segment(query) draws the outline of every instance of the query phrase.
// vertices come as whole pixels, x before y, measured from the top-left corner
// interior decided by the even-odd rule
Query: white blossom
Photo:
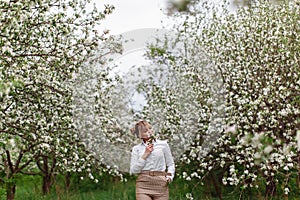
[[[192,193],[187,193],[186,195],[186,199],[190,200],[194,200]]]
[[[287,195],[288,195],[289,191],[290,192],[289,188],[284,188],[284,194]]]

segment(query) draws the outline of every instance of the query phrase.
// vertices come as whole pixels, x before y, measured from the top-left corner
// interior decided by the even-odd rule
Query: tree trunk
[[[267,200],[268,199],[272,199],[272,197],[274,197],[276,193],[276,184],[273,178],[274,177],[268,177],[267,179],[267,183],[268,181],[269,183],[266,187],[265,199]]]
[[[71,178],[70,172],[67,172],[66,176],[65,174],[65,186],[67,191],[69,191],[70,188]]]
[[[214,173],[212,172],[211,174],[212,178],[211,176],[213,184],[218,197],[220,200],[222,199],[222,194],[219,186]]]
[[[44,175],[43,178],[43,184],[42,188],[43,190],[43,194],[45,195],[50,193],[51,183],[51,176],[49,175]]]
[[[7,183],[6,184],[6,192],[7,200],[13,200],[15,196],[16,186],[17,185],[13,182],[9,182]]]
[[[49,173],[48,161],[48,157],[44,156],[43,157],[43,174],[44,172],[43,177],[43,183],[42,188],[44,196],[45,195],[50,193],[51,183],[52,179],[51,181],[51,173]]]
[[[298,171],[297,184],[298,189],[300,189],[300,151],[298,151]]]

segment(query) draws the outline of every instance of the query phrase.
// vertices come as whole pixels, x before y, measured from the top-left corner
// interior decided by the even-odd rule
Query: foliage
[[[291,190],[297,191],[299,186],[290,181],[292,177],[299,176],[298,172],[299,166],[298,160],[299,156],[297,145],[299,125],[299,41],[298,35],[300,34],[299,23],[299,5],[296,1],[288,2],[278,5],[258,1],[249,8],[242,8],[233,13],[229,12],[226,2],[219,7],[213,7],[207,2],[201,2],[190,5],[190,15],[178,15],[186,19],[181,25],[175,28],[182,43],[184,37],[189,38],[197,44],[193,45],[186,45],[186,53],[179,56],[188,62],[174,64],[178,68],[195,67],[195,60],[203,55],[203,51],[210,58],[222,76],[223,85],[226,90],[226,112],[223,119],[230,127],[222,131],[217,143],[210,151],[208,155],[204,157],[201,139],[195,137],[194,143],[182,158],[183,177],[187,179],[195,178],[205,181],[211,172],[221,172],[219,181],[226,185],[239,187],[241,192],[249,188],[264,187],[266,199],[275,194],[276,190],[288,195]],[[170,46],[163,46],[164,50],[149,54],[157,61],[167,63],[172,62],[175,53]],[[200,75],[198,80],[202,80],[206,77]],[[262,183],[266,184],[265,188]]]
[[[52,182],[57,172],[89,172],[95,164],[94,160],[79,142],[79,137],[72,123],[72,93],[68,82],[72,75],[84,62],[87,58],[98,46],[99,42],[107,39],[106,35],[97,32],[96,28],[113,7],[107,5],[103,12],[99,12],[97,8],[88,9],[89,1],[85,0],[79,0],[61,1],[57,0],[19,1],[8,1],[0,1],[0,36],[0,70],[1,74],[0,91],[1,108],[0,137],[0,154],[3,161],[0,166],[0,170],[5,172],[5,179],[8,183],[17,173],[36,173],[48,178],[48,187]]]
[[[274,183],[278,183],[277,189],[284,188],[286,194],[290,193],[289,177],[298,173],[298,150],[296,146],[297,140],[296,135],[299,128],[299,103],[297,99],[299,95],[299,41],[296,37],[300,30],[298,24],[300,20],[298,14],[300,8],[298,3],[287,3],[275,6],[269,3],[258,3],[250,9],[241,9],[236,14],[228,15],[222,20],[216,20],[202,33],[205,39],[200,42],[207,50],[210,55],[220,67],[228,93],[228,110],[231,119],[238,128],[236,133],[224,135],[216,149],[219,154],[214,154],[215,161],[206,163],[211,166],[224,166],[224,163],[229,163],[229,173],[223,179],[223,184],[240,185],[244,188],[254,187],[260,179],[266,180],[266,193],[267,197],[275,192]]]

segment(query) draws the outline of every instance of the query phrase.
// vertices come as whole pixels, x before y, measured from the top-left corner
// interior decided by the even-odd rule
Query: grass
[[[119,181],[112,181],[106,180],[100,181],[96,184],[89,180],[78,181],[76,177],[72,180],[73,184],[71,186],[70,190],[66,190],[64,185],[64,181],[62,177],[58,177],[57,181],[52,187],[50,194],[46,195],[42,195],[41,181],[42,181],[40,177],[33,177],[29,178],[25,177],[17,181],[17,187],[15,199],[18,200],[55,200],[53,199],[61,200],[86,200],[84,199],[92,200],[96,200],[102,199],[106,200],[115,199],[125,199],[123,200],[135,199],[129,197],[134,195],[135,190],[135,186],[133,181],[129,181],[128,183],[124,183]]]
[[[53,186],[50,194],[43,196],[41,190],[41,178],[32,176],[25,176],[17,180],[17,187],[15,199],[18,200],[135,200],[135,177],[128,177],[128,182],[123,182],[116,180],[112,177],[107,176],[102,178],[97,184],[89,180],[78,181],[78,178],[73,178],[71,187],[69,191],[66,190],[64,186],[64,181],[62,177],[58,177],[56,184]],[[169,185],[170,196],[170,200],[181,200],[186,199],[186,193],[192,192],[193,188],[191,184],[180,179],[176,179]],[[199,187],[195,193],[196,194],[195,199],[208,199],[203,197],[204,192]]]
[[[42,182],[41,177],[35,176],[24,176],[18,177],[15,199],[18,200],[135,200],[135,177],[127,177],[128,181],[126,182],[122,182],[112,176],[107,175],[100,177],[98,177],[99,181],[97,184],[87,179],[81,180],[76,176],[72,177],[70,189],[66,191],[64,184],[64,179],[62,176],[58,176],[56,181],[51,190],[50,194],[46,195],[42,194],[41,186]],[[186,193],[192,193],[195,200],[211,200],[218,199],[214,190],[214,187],[210,184],[206,184],[206,186],[202,186],[196,181],[185,181],[179,178],[177,178],[169,185],[170,196],[170,200],[186,200]],[[240,195],[238,191],[231,188],[223,187],[222,190],[224,200],[240,199],[247,200],[254,199],[258,200],[263,199],[263,195],[258,195],[258,193],[254,191],[249,194]],[[290,195],[289,200],[300,199],[297,197],[291,197]],[[280,199],[284,199],[275,197],[271,200]]]

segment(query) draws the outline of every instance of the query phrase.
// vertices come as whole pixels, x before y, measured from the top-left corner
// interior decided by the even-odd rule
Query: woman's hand
[[[166,176],[166,182],[168,183],[172,182],[172,177],[170,176]]]
[[[142,159],[146,160],[149,155],[150,155],[153,150],[153,144],[151,144],[147,145],[147,146],[144,153],[142,157]]]

